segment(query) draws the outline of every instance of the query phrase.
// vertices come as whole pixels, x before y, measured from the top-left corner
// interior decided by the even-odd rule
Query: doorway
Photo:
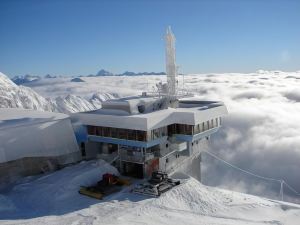
[[[137,178],[142,179],[144,178],[143,169],[143,164],[128,162],[122,162],[123,166],[123,173],[125,176],[129,176]]]

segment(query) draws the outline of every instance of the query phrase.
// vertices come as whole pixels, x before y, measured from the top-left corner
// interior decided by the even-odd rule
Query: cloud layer
[[[193,93],[202,99],[224,101],[228,108],[230,114],[225,118],[222,129],[211,138],[210,150],[227,161],[242,168],[264,176],[284,179],[296,189],[300,191],[300,94],[299,90],[300,82],[300,72],[292,72],[291,73],[260,71],[252,74],[215,74],[185,75],[184,88]],[[111,93],[123,96],[139,94],[144,90],[152,91],[155,84],[161,80],[165,80],[165,76],[139,76],[135,77],[108,77],[86,78],[84,83],[71,83],[63,79],[58,82],[53,79],[35,82],[31,87],[36,91],[46,97],[55,97],[59,95],[76,94],[90,99],[93,92]],[[219,186],[254,194],[277,198],[279,193],[280,183],[272,182],[267,182],[236,171],[215,160],[208,155],[204,155],[203,172],[203,182],[208,185]],[[285,188],[285,199],[291,201],[300,202],[293,193]],[[183,88],[183,77],[179,76],[179,86]]]

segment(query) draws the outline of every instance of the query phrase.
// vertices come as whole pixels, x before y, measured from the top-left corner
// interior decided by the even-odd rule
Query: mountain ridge
[[[38,110],[42,111],[59,112],[68,114],[77,112],[93,110],[100,108],[102,101],[117,97],[112,94],[106,93],[94,93],[90,99],[86,99],[79,96],[74,95],[70,94],[64,97],[63,96],[59,96],[53,99],[45,98],[39,94],[29,87],[24,86],[16,84],[11,80],[4,74],[0,72],[0,108],[20,108]]]

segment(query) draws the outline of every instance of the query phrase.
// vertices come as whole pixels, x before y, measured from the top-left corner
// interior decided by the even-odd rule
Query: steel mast
[[[177,93],[177,87],[178,83],[177,78],[177,69],[176,65],[175,48],[175,42],[176,40],[174,35],[172,31],[170,25],[167,29],[165,37],[166,47],[166,72],[167,76],[168,92],[168,96],[172,98],[172,97],[176,97]]]

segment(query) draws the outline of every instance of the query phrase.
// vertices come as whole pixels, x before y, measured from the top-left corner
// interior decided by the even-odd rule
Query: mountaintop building
[[[175,61],[175,37],[169,27],[166,34],[166,60],[167,84],[158,83],[158,92],[149,94],[145,92],[140,96],[129,97],[103,102],[102,108],[98,110],[73,114],[72,117],[74,121],[79,121],[85,128],[85,134],[81,135],[82,139],[81,147],[82,155],[87,158],[92,158],[96,157],[104,159],[115,164],[124,175],[128,175],[140,178],[149,177],[153,172],[158,170],[170,173],[181,170],[187,172],[191,175],[200,179],[200,156],[201,150],[207,149],[209,137],[219,129],[222,123],[222,117],[227,114],[227,110],[225,106],[222,102],[212,101],[202,101],[195,98],[180,95],[178,91],[177,69]]]

